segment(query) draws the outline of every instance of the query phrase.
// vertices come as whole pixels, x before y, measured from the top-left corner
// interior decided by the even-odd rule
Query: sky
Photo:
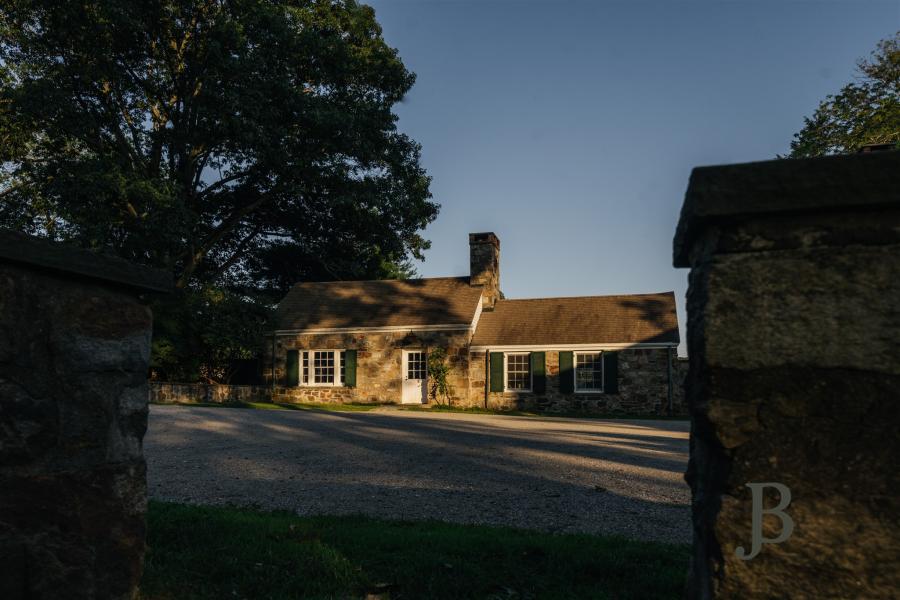
[[[423,235],[433,243],[416,270],[423,277],[468,275],[468,232],[494,231],[501,241],[500,285],[507,299],[675,291],[682,343],[678,354],[685,355],[685,299],[688,270],[672,268],[672,242],[691,169],[696,166],[772,159],[789,150],[789,142],[820,101],[854,79],[856,61],[869,55],[878,41],[900,30],[900,0],[652,1],[369,0],[386,38],[418,80],[397,111],[399,129],[422,144],[422,163],[432,178],[431,191],[442,210]]]

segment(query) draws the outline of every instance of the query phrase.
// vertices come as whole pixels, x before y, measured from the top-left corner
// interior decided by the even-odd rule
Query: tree
[[[417,233],[436,217],[438,206],[430,200],[429,179],[420,164],[420,145],[397,130],[393,108],[413,85],[414,77],[383,39],[372,9],[351,0],[90,0],[81,2],[3,0],[0,11],[0,226],[109,250],[127,259],[171,271],[181,295],[161,306],[175,322],[184,316],[175,307],[198,309],[214,286],[252,303],[272,304],[296,281],[403,276],[429,243]]]
[[[881,41],[869,60],[861,60],[858,65],[859,76],[857,81],[847,85],[835,96],[829,95],[819,106],[811,118],[806,118],[803,129],[795,135],[791,145],[790,157],[803,157],[856,152],[862,145],[878,143],[900,143],[900,32],[893,37]]]

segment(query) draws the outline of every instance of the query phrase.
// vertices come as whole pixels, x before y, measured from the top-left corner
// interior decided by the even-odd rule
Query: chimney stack
[[[499,240],[493,232],[486,232],[482,233],[469,233],[470,255],[470,285],[483,285],[483,308],[489,310],[493,308],[501,293],[499,285]]]

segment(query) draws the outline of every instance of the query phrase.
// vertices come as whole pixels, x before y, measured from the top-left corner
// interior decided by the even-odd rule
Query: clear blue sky
[[[824,97],[851,81],[857,60],[868,55],[878,41],[900,29],[900,0],[736,1],[502,1],[370,0],[387,39],[419,79],[398,112],[400,129],[423,145],[423,164],[433,178],[432,193],[442,207],[437,220],[424,231],[433,245],[417,268],[422,277],[468,274],[467,232],[495,231],[501,240],[501,287],[508,298],[639,293],[675,290],[684,341],[687,271],[672,268],[672,240],[689,175],[693,166],[768,159],[787,151],[792,136]]]

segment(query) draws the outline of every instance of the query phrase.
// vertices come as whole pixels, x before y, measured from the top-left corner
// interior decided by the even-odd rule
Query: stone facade
[[[454,331],[409,331],[333,334],[280,335],[276,337],[274,366],[276,384],[273,397],[276,401],[321,402],[396,403],[401,402],[402,362],[402,350],[441,347],[447,351],[447,363],[452,368],[448,380],[453,390],[451,401],[457,405],[465,402],[469,386],[468,377],[468,345],[471,335],[467,330]],[[328,350],[357,349],[356,387],[285,386],[285,367],[288,350]],[[272,353],[269,349],[264,360],[264,378],[271,386],[272,368]]]
[[[546,391],[542,395],[531,392],[488,392],[487,408],[509,410],[515,409],[554,412],[584,411],[590,413],[619,413],[649,415],[664,415],[668,413],[669,368],[666,360],[675,362],[674,351],[663,349],[630,349],[618,351],[619,360],[618,372],[619,378],[618,393],[567,394],[560,391],[559,378],[559,351],[545,351],[546,371]],[[486,362],[484,351],[470,355],[470,383],[468,406],[484,406],[486,384],[485,372]],[[673,399],[673,412],[677,415],[685,414],[684,400],[676,395]],[[679,383],[675,380],[672,388]]]
[[[900,490],[898,424],[900,420],[900,302],[900,152],[781,161],[698,169],[693,173],[675,244],[675,265],[691,267],[688,297],[688,342],[690,365],[686,388],[692,419],[691,457],[687,479],[693,491],[694,544],[689,593],[690,598],[895,598],[900,585]],[[786,511],[794,521],[793,535],[784,542],[765,545],[752,561],[736,557],[736,547],[750,548],[752,519],[749,482],[778,482],[790,488],[792,501]],[[768,518],[762,528],[767,539],[781,531],[780,519]],[[764,503],[772,507],[779,499],[774,491]]]
[[[401,399],[401,350],[442,347],[446,350],[451,371],[448,380],[452,388],[451,403],[461,407],[485,407],[485,353],[468,351],[468,332],[408,332],[277,336],[275,366],[276,385],[273,394],[271,386],[271,353],[267,355],[264,376],[269,385],[256,389],[269,392],[276,402],[328,402],[399,403]],[[685,414],[684,398],[674,390],[679,385],[673,349],[631,349],[619,351],[619,389],[617,394],[568,394],[560,392],[558,377],[558,351],[546,351],[547,386],[545,394],[526,392],[489,393],[488,408],[503,410],[519,409],[552,412],[584,411],[590,413],[618,413],[652,415],[668,415],[669,368],[666,359],[673,361],[673,407],[675,415]],[[353,349],[357,350],[357,383],[355,387],[284,386],[287,350]]]
[[[24,598],[132,598],[140,578],[145,544],[146,484],[142,440],[147,424],[147,380],[152,322],[151,312],[138,298],[143,270],[84,252],[5,232],[0,235],[0,503],[0,597],[10,600]]]

